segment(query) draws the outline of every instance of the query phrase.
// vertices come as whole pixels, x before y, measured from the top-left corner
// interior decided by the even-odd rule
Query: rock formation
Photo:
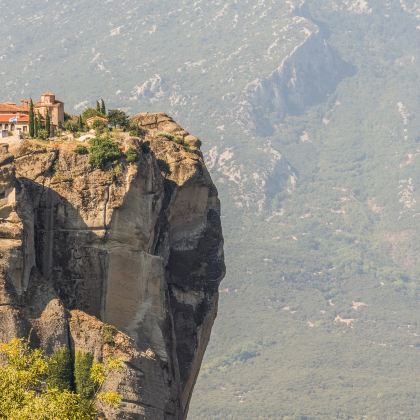
[[[3,148],[0,159],[0,271],[0,340],[7,340],[15,336],[30,336],[31,341],[50,352],[67,345],[73,352],[80,350],[93,353],[98,360],[108,355],[117,355],[125,362],[123,371],[112,374],[105,386],[123,395],[123,403],[117,411],[103,407],[105,417],[111,419],[184,419],[217,310],[219,284],[225,273],[219,202],[216,189],[203,162],[199,140],[185,131],[165,114],[139,114],[134,118],[143,134],[140,138],[120,138],[121,149],[136,148],[139,157],[136,163],[121,162],[115,169],[101,170],[90,167],[88,156],[75,154],[73,142],[48,143],[27,141],[11,154]],[[184,145],[159,135],[161,130],[183,139]]]
[[[281,123],[287,115],[301,115],[311,106],[318,104],[326,100],[330,94],[334,92],[341,80],[353,74],[354,70],[350,64],[346,63],[328,43],[320,30],[316,28],[314,32],[307,30],[305,39],[291,51],[271,73],[264,78],[254,80],[247,85],[242,102],[244,106],[242,121],[246,127],[260,135],[272,135],[275,130],[275,126]]]

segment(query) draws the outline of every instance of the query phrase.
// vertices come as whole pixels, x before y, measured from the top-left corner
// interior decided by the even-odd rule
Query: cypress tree
[[[34,137],[37,138],[39,133],[39,131],[41,128],[41,116],[39,112],[38,112],[35,118],[35,124],[34,133]]]
[[[54,387],[60,390],[71,390],[74,388],[73,369],[73,362],[71,353],[69,349],[63,347],[55,352],[49,359],[48,373],[48,377],[47,382],[50,387]]]
[[[78,119],[78,127],[81,132],[84,128],[83,120],[81,114]]]
[[[101,107],[99,101],[97,101],[96,104],[96,109],[99,114],[101,111]]]
[[[51,134],[51,119],[49,110],[47,110],[45,125],[45,128],[48,133],[49,138]]]
[[[93,356],[91,353],[87,353],[76,351],[75,357],[74,374],[74,381],[76,392],[84,399],[88,400],[92,398],[95,392],[95,385],[90,375],[93,362]]]
[[[105,117],[106,113],[106,108],[105,103],[103,99],[101,99],[101,112]]]
[[[29,135],[32,139],[34,137],[35,129],[35,122],[34,107],[32,99],[30,99],[29,114]]]

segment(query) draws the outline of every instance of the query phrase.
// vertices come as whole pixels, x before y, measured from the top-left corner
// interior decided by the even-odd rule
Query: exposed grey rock
[[[335,90],[339,82],[344,78],[352,74],[354,70],[348,63],[344,62],[335,50],[331,47],[323,36],[319,29],[313,32],[308,31],[305,39],[290,52],[281,62],[279,66],[266,77],[252,81],[246,87],[243,100],[245,110],[242,121],[246,126],[261,135],[271,135],[276,125],[281,123],[287,115],[300,115],[309,107],[322,102]]]

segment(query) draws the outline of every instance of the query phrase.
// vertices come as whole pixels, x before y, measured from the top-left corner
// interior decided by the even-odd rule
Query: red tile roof
[[[29,123],[29,116],[27,115],[5,114],[0,114],[0,123],[10,123],[10,119],[17,117],[18,124],[19,123]]]
[[[23,108],[13,103],[0,103],[0,112],[4,112],[13,113],[23,111]]]

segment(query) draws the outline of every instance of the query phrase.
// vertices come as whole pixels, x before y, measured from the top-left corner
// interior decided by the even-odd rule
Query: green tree
[[[57,351],[50,357],[48,367],[47,375],[48,377],[47,382],[49,387],[56,388],[60,390],[71,390],[74,388],[73,379],[73,363],[72,356],[70,351],[67,347],[63,347]]]
[[[114,127],[127,128],[129,125],[129,120],[128,116],[124,111],[116,109],[112,110],[108,110],[108,120],[110,125]]]
[[[60,351],[58,356],[46,357],[40,349],[31,349],[27,340],[19,339],[14,339],[7,343],[0,343],[0,419],[21,420],[49,419],[72,420],[94,420],[97,415],[95,404],[99,401],[115,407],[121,403],[121,397],[116,392],[102,392],[102,387],[107,377],[112,370],[120,369],[122,364],[118,359],[109,358],[103,363],[94,362],[92,357],[87,357],[86,371],[93,386],[93,392],[89,392],[90,397],[88,399],[71,389],[71,385],[62,380],[58,381],[58,375],[70,376],[68,352]]]
[[[91,370],[93,363],[93,355],[90,353],[86,353],[77,351],[75,355],[75,365],[74,372],[75,390],[83,399],[88,400],[92,398],[95,392],[95,384],[90,375]]]
[[[79,124],[78,120],[74,119],[70,119],[65,122],[63,128],[67,131],[71,131],[69,132],[76,133],[78,130],[79,132]]]
[[[79,131],[83,131],[84,129],[84,125],[83,120],[81,114],[78,118],[78,125]]]
[[[101,107],[99,101],[96,101],[96,110],[100,115],[101,111]]]
[[[98,132],[96,133],[102,133],[108,125],[106,122],[101,119],[97,119],[97,120],[93,122],[92,127],[93,128]]]
[[[92,108],[88,108],[84,110],[82,114],[82,120],[85,125],[87,119],[88,119],[95,116],[101,116],[101,112],[96,109]]]
[[[47,140],[49,138],[49,134],[47,130],[42,128],[38,130],[38,138],[39,138],[43,140]]]
[[[85,155],[89,154],[89,151],[87,147],[83,145],[80,144],[76,146],[74,150],[76,154],[81,155]]]
[[[140,125],[134,121],[129,121],[128,130],[129,130],[129,134],[132,136],[140,137],[145,135],[145,130],[138,126]]]
[[[117,144],[112,139],[106,138],[101,138],[97,137],[90,140],[90,155],[89,160],[90,164],[96,168],[100,169],[104,169],[107,164],[116,162],[120,159],[122,154]]]
[[[39,132],[41,129],[41,125],[42,121],[41,116],[39,112],[37,112],[37,114],[35,117],[34,133],[34,137],[37,138],[38,138],[39,134]]]
[[[105,103],[103,99],[101,99],[101,112],[105,117],[106,115],[106,108]]]
[[[129,148],[125,154],[127,162],[132,163],[136,162],[138,159],[139,158],[138,153],[136,149],[131,147],[132,148]]]
[[[104,324],[102,332],[102,335],[104,344],[113,345],[115,344],[114,339],[117,332],[117,329],[112,325],[108,324]]]
[[[35,121],[34,106],[32,98],[30,99],[29,114],[29,135],[32,139],[34,137],[35,131]]]
[[[47,112],[45,122],[45,129],[47,132],[49,138],[51,135],[51,118],[49,110],[47,110]]]

